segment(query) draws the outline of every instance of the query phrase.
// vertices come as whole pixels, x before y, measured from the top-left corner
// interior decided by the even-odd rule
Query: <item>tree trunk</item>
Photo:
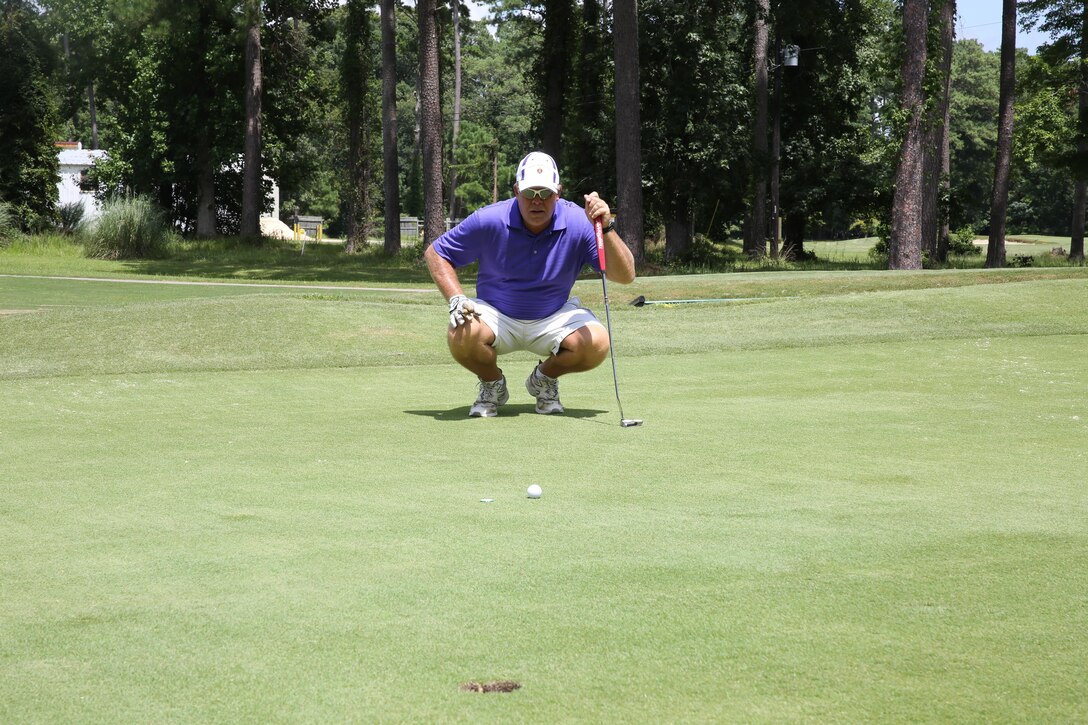
[[[942,82],[940,147],[941,153],[940,177],[938,184],[938,218],[939,226],[936,250],[934,260],[939,263],[947,262],[950,237],[949,221],[950,211],[950,109],[951,71],[955,38],[954,21],[956,10],[956,0],[945,0],[941,15]]]
[[[397,149],[396,69],[396,21],[395,10],[396,0],[381,0],[382,68],[383,157],[384,179],[384,252],[391,256],[398,253],[401,249],[400,218],[399,163]]]
[[[457,218],[457,210],[456,189],[457,181],[456,156],[457,142],[460,131],[461,119],[461,98],[462,92],[460,15],[459,10],[460,0],[452,0],[451,4],[453,27],[454,55],[454,90],[450,165],[449,200],[449,214],[451,218]]]
[[[217,233],[217,203],[215,191],[215,183],[217,166],[213,148],[212,129],[209,124],[199,124],[193,131],[196,147],[196,195],[197,199],[196,220],[196,234],[198,238],[213,238]],[[206,61],[209,49],[210,10],[206,3],[200,5],[196,20],[197,26],[190,45],[193,61],[193,71],[196,75],[196,94],[191,100],[195,105],[196,118],[209,118],[214,100],[214,85],[209,77]]]
[[[924,123],[924,137],[922,145],[922,194],[920,220],[920,239],[924,259],[935,260],[937,243],[938,227],[939,181],[941,159],[939,154],[941,130],[936,120],[939,114],[939,108],[931,108]]]
[[[900,157],[896,170],[889,245],[889,269],[921,269],[921,219],[923,158],[922,143],[924,134],[922,126],[923,86],[926,56],[927,15],[926,0],[904,0],[904,32],[906,47],[902,70],[903,83],[902,104],[908,120]]]
[[[942,91],[936,103],[931,107],[926,123],[923,170],[922,249],[932,264],[940,261],[940,229],[942,205],[942,180],[943,148],[947,133],[946,117],[948,109],[948,97],[946,92],[950,83],[952,43],[952,25],[954,18],[954,0],[936,0],[937,24],[940,30],[938,77]]]
[[[66,79],[70,81],[72,78],[72,72],[70,67],[71,61],[71,54],[68,33],[62,30],[61,36],[62,50],[64,61],[64,67]],[[65,136],[66,141],[75,138],[79,124],[79,113],[78,108],[73,104],[71,120],[71,135]],[[93,82],[88,84],[88,97],[93,109]],[[91,148],[98,148],[95,144]]]
[[[199,139],[201,146],[198,152],[198,170],[197,189],[198,203],[196,219],[196,235],[201,238],[210,238],[215,236],[217,232],[217,210],[215,196],[215,166],[210,145],[209,134],[205,128],[200,130]]]
[[[497,203],[498,199],[498,139],[492,139],[491,152],[492,176],[492,203]]]
[[[70,67],[71,63],[71,56],[68,33],[62,30],[61,35],[62,52],[64,60],[64,69],[66,82],[72,81],[72,71]],[[78,107],[73,104],[72,113],[70,120],[71,124],[71,135],[65,136],[65,140],[72,140],[77,132],[79,121],[78,117],[79,113]],[[64,89],[66,94],[68,89]]]
[[[415,101],[412,152],[408,174],[405,205],[409,216],[423,217],[423,186],[421,130],[422,105],[421,100],[421,80],[417,71],[415,86]]]
[[[774,51],[774,57],[776,64],[774,75],[774,95],[771,148],[770,188],[771,194],[771,257],[776,259],[780,257],[781,234],[780,181],[781,131],[782,99],[782,45],[780,32],[776,25]]]
[[[99,147],[99,141],[95,95],[94,84],[92,80],[87,86],[88,101],[89,119],[91,130],[91,149],[97,150]]]
[[[247,28],[245,50],[245,126],[242,205],[240,229],[242,238],[254,243],[259,243],[261,237],[260,233],[259,218],[262,205],[261,174],[261,106],[262,84],[260,15],[260,0],[247,0]]]
[[[1002,33],[997,151],[991,208],[990,229],[986,266],[992,268],[1005,266],[1005,234],[1009,187],[1014,119],[1016,12],[1016,0],[1003,0]]]
[[[615,101],[617,194],[616,207],[618,231],[633,253],[636,265],[641,264],[645,257],[642,199],[639,55],[637,0],[614,0]]]
[[[754,120],[752,132],[751,162],[752,172],[752,192],[751,209],[743,249],[749,258],[758,259],[766,256],[766,201],[768,146],[767,133],[768,88],[767,64],[769,0],[755,0],[753,52],[754,84]]]
[[[807,220],[805,214],[797,212],[790,212],[785,215],[784,228],[784,236],[782,256],[787,260],[798,260],[804,257],[803,241],[805,236]]]
[[[371,61],[373,38],[368,0],[348,0],[343,63],[341,67],[341,90],[348,135],[347,185],[344,191],[346,206],[346,231],[345,252],[352,253],[365,247],[370,236],[371,214],[370,182],[372,177],[371,130],[374,124],[370,87],[373,70]]]
[[[1078,125],[1077,142],[1078,158],[1070,248],[1068,259],[1076,261],[1083,261],[1085,257],[1084,250],[1084,240],[1086,189],[1088,182],[1084,177],[1088,156],[1088,3],[1085,3],[1082,15],[1080,43],[1080,53],[1078,95]]]
[[[435,10],[435,0],[418,0],[416,7],[418,15],[419,37],[421,128],[421,140],[423,163],[424,230],[422,243],[423,249],[445,231],[442,189],[442,129],[440,100],[438,43]]]
[[[562,150],[563,120],[566,115],[566,90],[570,72],[570,59],[572,55],[571,33],[574,27],[573,0],[544,0],[544,25],[542,57],[543,69],[542,76],[544,85],[542,143],[543,150],[561,164]]]
[[[610,160],[601,141],[607,137],[606,120],[603,116],[603,100],[600,88],[600,69],[608,64],[608,46],[603,42],[607,35],[601,21],[601,0],[583,0],[580,30],[581,40],[578,63],[578,71],[575,81],[577,88],[577,101],[571,115],[580,132],[568,135],[564,150],[566,155],[565,174],[570,186],[566,191],[575,196],[606,188],[602,178]]]
[[[1088,181],[1081,179],[1075,181],[1074,192],[1072,226],[1070,251],[1067,259],[1084,261],[1084,238],[1086,197],[1088,197]]]
[[[668,220],[665,225],[666,239],[666,247],[665,251],[666,259],[671,262],[681,259],[690,252],[694,231],[694,222],[690,218],[686,220]]]

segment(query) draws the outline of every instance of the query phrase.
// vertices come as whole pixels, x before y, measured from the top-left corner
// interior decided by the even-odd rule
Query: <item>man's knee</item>
[[[564,346],[579,355],[587,369],[600,365],[608,355],[610,342],[607,332],[604,327],[590,323],[570,334],[564,341]]]
[[[478,319],[473,319],[460,326],[449,328],[447,341],[451,352],[457,359],[477,356],[481,353],[485,353],[492,348],[495,338],[494,334],[486,324]]]
[[[609,354],[610,344],[610,340],[607,332],[604,327],[597,325],[586,326],[593,331],[593,345],[595,365],[601,364]]]

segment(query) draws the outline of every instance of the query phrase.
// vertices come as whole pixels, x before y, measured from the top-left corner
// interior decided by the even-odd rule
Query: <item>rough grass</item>
[[[1088,310],[1084,270],[978,272],[759,275],[644,280],[609,292],[692,298],[701,289],[802,298],[637,309],[612,301],[624,412],[647,421],[642,428],[620,429],[609,366],[562,381],[566,417],[538,417],[517,384],[536,360],[505,357],[513,398],[496,420],[466,418],[475,388],[443,348],[444,307],[437,295],[141,285],[0,278],[0,306],[32,311],[0,317],[1,493],[0,498],[0,722],[269,721],[491,722],[1055,722],[1088,718],[1088,606],[1088,503],[1083,482],[1088,411],[1083,356]],[[462,692],[463,683],[511,681],[522,687],[506,695]],[[599,282],[587,279],[578,290],[599,309]],[[539,502],[524,498],[530,482],[544,487]]]

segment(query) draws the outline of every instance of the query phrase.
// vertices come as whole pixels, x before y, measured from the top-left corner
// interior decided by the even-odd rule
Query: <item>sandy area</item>
[[[262,236],[284,240],[294,240],[294,233],[290,226],[278,219],[270,217],[260,217],[260,227]],[[314,238],[304,233],[300,239],[312,240]]]

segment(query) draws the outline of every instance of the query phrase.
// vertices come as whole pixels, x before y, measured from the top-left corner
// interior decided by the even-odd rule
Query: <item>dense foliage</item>
[[[7,216],[24,229],[33,229],[54,219],[57,196],[56,182],[58,163],[53,144],[56,125],[57,97],[56,89],[57,53],[48,43],[31,5],[23,0],[1,0],[0,5],[0,141],[0,202],[7,202]]]
[[[184,233],[235,233],[241,201],[244,21],[239,3],[228,0],[3,0],[0,71],[0,123],[7,151],[0,165],[0,195],[25,227],[55,218],[55,154],[49,143],[63,137],[110,152],[96,172],[102,196],[134,194],[154,199],[174,226]],[[569,199],[593,190],[615,199],[616,171],[612,3],[595,0],[488,0],[489,19],[472,18],[466,5],[460,11],[461,102],[459,138],[453,146],[454,41],[450,0],[441,0],[434,10],[439,40],[444,181],[456,170],[458,207],[467,213],[509,193],[513,167],[526,151],[544,147],[558,157]],[[800,257],[805,239],[870,235],[887,226],[903,120],[898,105],[903,44],[901,6],[894,0],[817,0],[770,4],[770,117],[780,130],[780,210],[787,253]],[[752,177],[770,174],[776,159],[753,154],[753,2],[737,0],[691,3],[639,0],[642,179],[646,237],[669,241],[668,257],[681,260],[702,245],[738,236],[752,202]],[[282,216],[320,214],[333,235],[376,237],[382,227],[381,60],[377,6],[336,0],[264,0],[261,7],[264,87],[262,114],[265,185],[279,184]],[[1077,149],[1078,17],[1069,3],[1023,0],[1024,20],[1050,33],[1054,43],[1035,56],[1020,52],[1009,232],[1068,233],[1074,178],[1085,165]],[[951,190],[944,202],[952,230],[987,231],[998,103],[998,54],[968,39],[954,45],[951,88]],[[396,8],[397,134],[400,206],[405,215],[422,216],[424,187],[419,121],[419,36],[415,5],[398,1]],[[798,66],[783,67],[784,47],[800,47]],[[929,69],[926,93],[936,87]]]

